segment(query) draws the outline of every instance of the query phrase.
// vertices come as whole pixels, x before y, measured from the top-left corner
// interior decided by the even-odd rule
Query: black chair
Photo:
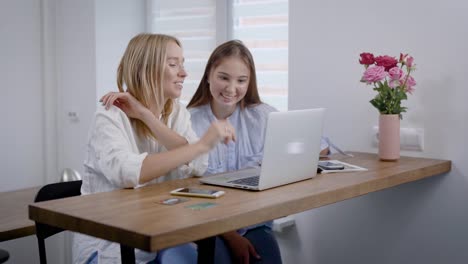
[[[0,249],[0,263],[4,263],[9,259],[9,255],[8,251],[7,251]]]
[[[38,192],[35,198],[34,202],[39,202],[70,197],[77,196],[81,195],[80,189],[83,181],[79,180],[78,181],[74,181],[55,183],[49,184],[42,187]],[[40,257],[40,263],[45,264],[47,263],[45,247],[45,239],[60,232],[65,231],[59,228],[36,222],[35,221],[36,231],[36,235],[38,240],[38,244]]]

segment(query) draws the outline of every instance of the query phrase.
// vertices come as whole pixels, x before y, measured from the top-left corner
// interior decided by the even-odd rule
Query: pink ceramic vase
[[[379,120],[379,149],[378,154],[380,159],[384,161],[397,161],[400,157],[400,119],[398,113],[393,115],[380,115]]]

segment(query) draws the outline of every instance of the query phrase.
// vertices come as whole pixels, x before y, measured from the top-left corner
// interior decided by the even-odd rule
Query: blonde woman
[[[180,42],[174,37],[157,34],[139,34],[130,41],[118,67],[117,78],[118,92],[111,92],[101,98],[103,106],[98,109],[90,128],[85,163],[85,170],[81,191],[83,195],[123,188],[135,188],[148,184],[184,177],[193,174],[204,174],[208,163],[207,153],[221,141],[226,143],[235,139],[234,130],[228,122],[214,122],[200,140],[192,130],[189,112],[175,100],[180,96],[184,80],[187,75],[183,66],[184,62],[183,52]],[[74,263],[120,263],[120,245],[80,234],[74,234],[73,255]],[[136,250],[135,254],[137,263],[196,263],[196,249],[187,244],[153,253]]]

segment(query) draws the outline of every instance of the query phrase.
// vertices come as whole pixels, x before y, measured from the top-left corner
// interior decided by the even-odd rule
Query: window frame
[[[215,0],[215,19],[216,23],[214,28],[215,32],[215,47],[229,40],[234,39],[234,18],[233,5],[235,4],[235,0]],[[262,92],[261,86],[259,84],[259,93],[262,101],[271,105],[281,110],[288,110],[289,84],[289,65],[286,70],[286,85],[285,89],[286,95],[278,95]],[[153,11],[156,10],[154,5],[160,3],[156,0],[147,0],[147,6],[146,23],[147,31],[151,32],[155,32],[153,23],[154,17]],[[189,88],[188,92],[192,93],[193,85],[193,80],[191,80]],[[185,99],[180,98],[182,103],[187,103],[187,95]],[[289,58],[289,45],[288,43],[287,52]],[[274,103],[272,102],[276,97],[278,102]],[[277,91],[284,91],[283,88]],[[289,21],[288,23],[288,32],[289,30]],[[255,59],[256,65],[258,60]],[[269,101],[265,99],[269,97]],[[286,61],[287,65],[290,62]],[[257,75],[260,73],[257,70]]]

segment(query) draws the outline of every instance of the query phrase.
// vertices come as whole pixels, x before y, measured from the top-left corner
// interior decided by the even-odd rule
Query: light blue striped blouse
[[[238,106],[231,116],[227,118],[234,128],[237,136],[236,142],[230,142],[227,144],[218,144],[209,154],[208,168],[205,175],[241,169],[249,167],[258,166],[262,159],[263,151],[263,147],[268,113],[276,111],[276,109],[266,104],[261,104],[252,107],[248,107],[242,110]],[[196,134],[200,137],[206,132],[210,125],[216,118],[211,110],[210,103],[202,106],[190,109],[191,117],[192,127]]]
[[[209,161],[208,168],[205,175],[241,169],[251,167],[258,166],[262,159],[263,155],[263,148],[268,114],[277,110],[272,106],[265,104],[260,104],[252,107],[247,107],[242,110],[238,106],[232,115],[227,118],[234,128],[237,136],[237,141],[226,144],[218,144],[209,154]],[[192,127],[196,134],[200,137],[206,132],[212,122],[216,120],[209,104],[193,108],[190,108]],[[322,138],[321,150],[328,146],[327,142]]]
[[[272,106],[265,104],[260,104],[252,107],[246,107],[242,111],[238,105],[235,111],[227,119],[234,128],[237,136],[236,142],[231,142],[227,144],[218,144],[209,154],[208,168],[205,175],[229,171],[258,166],[263,157],[263,148],[268,114],[277,110]],[[202,137],[209,127],[211,123],[217,119],[212,112],[210,104],[205,105],[189,109],[191,116],[192,128],[199,137]],[[328,144],[322,139],[322,149],[326,148]],[[242,236],[246,231],[246,229],[237,230]],[[266,224],[271,227],[272,221],[260,225]],[[248,227],[247,230],[259,226],[259,225]]]

